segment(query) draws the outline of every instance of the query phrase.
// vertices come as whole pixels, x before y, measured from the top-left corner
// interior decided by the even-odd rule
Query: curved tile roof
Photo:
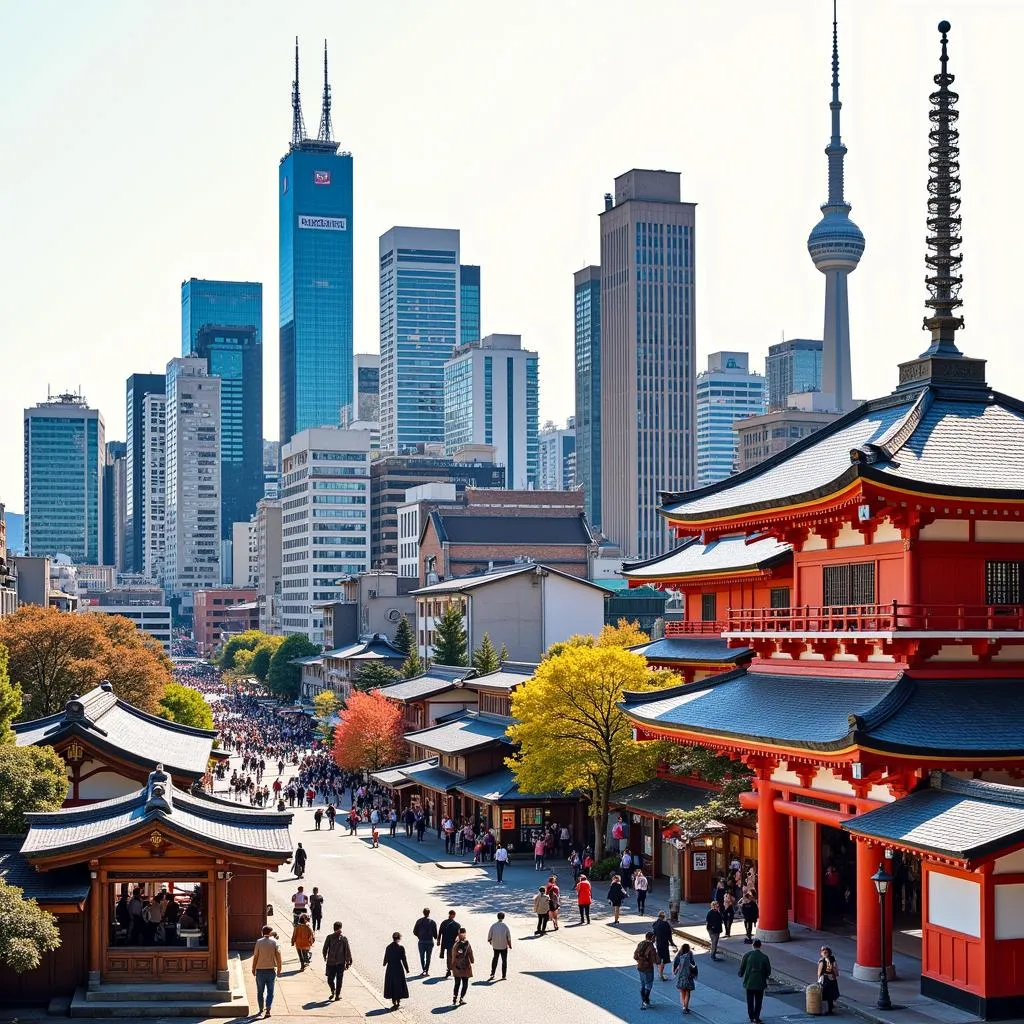
[[[471,711],[465,711],[449,718],[444,722],[429,728],[406,734],[406,741],[441,753],[454,753],[472,750],[496,741],[512,746],[506,735],[507,728],[513,723],[513,719]]]
[[[702,543],[695,538],[661,556],[641,562],[623,564],[622,575],[628,579],[643,582],[654,580],[668,580],[685,577],[755,569],[780,563],[791,557],[792,547],[771,537],[753,537],[748,540],[747,535],[731,535]]]
[[[738,663],[752,657],[754,652],[748,648],[731,648],[726,640],[719,637],[695,635],[691,637],[687,636],[658,639],[646,644],[631,648],[634,652],[642,655],[650,661],[665,662],[675,661],[684,662],[719,662],[723,664]]]

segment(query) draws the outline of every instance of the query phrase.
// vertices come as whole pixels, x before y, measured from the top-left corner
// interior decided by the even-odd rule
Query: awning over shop
[[[711,796],[715,794],[711,791],[672,780],[657,777],[648,781],[613,792],[610,797],[610,805],[662,819],[666,818],[671,810],[692,810],[704,803]]]

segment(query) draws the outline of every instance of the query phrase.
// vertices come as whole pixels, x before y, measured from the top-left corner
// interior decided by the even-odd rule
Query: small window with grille
[[[823,604],[827,607],[866,605],[876,604],[875,564],[870,562],[823,566]]]
[[[717,618],[717,594],[713,593],[706,593],[701,595],[702,607],[702,621],[707,622],[714,622]]]
[[[987,561],[986,566],[986,605],[1014,605],[1024,603],[1024,561]]]
[[[789,608],[791,603],[791,593],[789,587],[776,587],[771,589],[770,594],[770,607],[773,609],[780,609]]]

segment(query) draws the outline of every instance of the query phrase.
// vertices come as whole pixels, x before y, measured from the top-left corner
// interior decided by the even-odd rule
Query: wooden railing
[[[726,621],[682,621],[669,621],[665,623],[665,638],[682,637],[697,635],[713,635],[720,636],[727,626]]]
[[[881,605],[805,606],[781,608],[731,609],[723,631],[733,633],[826,633],[915,631],[948,633],[971,632],[1024,632],[1024,605],[942,605],[904,604],[895,601]]]

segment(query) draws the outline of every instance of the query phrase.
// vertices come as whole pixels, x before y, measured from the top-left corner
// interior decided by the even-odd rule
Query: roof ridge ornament
[[[173,810],[172,785],[169,774],[165,771],[162,764],[158,764],[155,769],[150,775],[147,784],[147,797],[144,809],[146,814],[157,812],[166,814],[170,814]]]

